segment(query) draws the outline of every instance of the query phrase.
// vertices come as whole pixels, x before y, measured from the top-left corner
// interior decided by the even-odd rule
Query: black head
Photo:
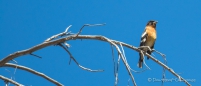
[[[147,26],[151,26],[155,28],[156,28],[157,21],[151,20],[149,22],[148,20]]]

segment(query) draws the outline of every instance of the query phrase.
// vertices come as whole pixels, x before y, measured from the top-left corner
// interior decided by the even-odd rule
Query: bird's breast
[[[146,31],[148,34],[147,39],[145,43],[145,46],[150,46],[150,47],[154,45],[155,41],[157,36],[156,37],[156,32],[155,28],[149,27],[148,26],[146,30],[148,31]]]
[[[157,35],[156,37],[156,32],[155,28],[151,27],[147,27],[146,31],[147,30],[146,32],[148,33],[148,37],[151,39],[156,39]]]

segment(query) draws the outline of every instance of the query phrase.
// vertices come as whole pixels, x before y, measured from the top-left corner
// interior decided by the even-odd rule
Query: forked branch
[[[92,72],[101,72],[105,70],[93,70],[85,67],[79,64],[76,60],[72,55],[68,49],[64,46],[61,44],[57,44],[60,46],[68,53],[71,59],[73,59],[73,60],[81,69],[86,70]]]

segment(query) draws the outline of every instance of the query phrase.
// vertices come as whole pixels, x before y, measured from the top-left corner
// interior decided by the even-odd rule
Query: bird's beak
[[[157,22],[159,21],[154,21],[155,24],[159,23]]]

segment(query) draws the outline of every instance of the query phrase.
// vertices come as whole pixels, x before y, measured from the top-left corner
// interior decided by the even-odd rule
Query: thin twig
[[[70,33],[67,33],[68,29],[73,25],[69,25],[64,32],[60,33],[49,38],[44,41],[47,42],[52,40],[60,36],[68,35]]]
[[[115,86],[117,86],[118,82],[118,69],[119,71],[120,58],[121,58],[119,54],[118,55],[118,59],[116,68],[115,79]]]
[[[131,86],[129,85],[130,77],[128,80],[128,85],[126,86]]]
[[[16,80],[12,78],[14,78],[14,76],[10,70],[6,69],[5,70],[10,73],[10,79],[12,80]],[[9,86],[10,83],[7,81],[5,81],[6,85]]]
[[[13,59],[12,60],[13,62],[17,64],[17,61]]]
[[[123,48],[122,44],[120,43],[122,53],[124,57],[126,62],[127,62],[126,56]]]
[[[114,53],[113,45],[111,45],[112,54],[112,58],[114,67],[114,75],[116,78],[116,68],[115,64],[116,64],[115,60]]]
[[[69,29],[72,25],[69,25],[64,32],[65,33],[67,33]]]
[[[1,75],[0,74],[0,79],[1,79],[7,82],[11,82],[11,83],[16,85],[19,86],[25,86],[15,81],[5,77]]]
[[[142,54],[147,52],[145,51],[149,51],[147,50],[152,51],[152,49],[148,46],[141,46],[137,49],[140,49],[140,52],[143,58],[143,63],[150,71],[151,69],[150,68],[146,63],[144,58],[144,54]]]
[[[19,69],[27,71],[36,75],[40,76],[53,83],[57,85],[58,86],[64,86],[62,84],[55,80],[40,72],[39,72],[27,67],[15,64],[10,63],[7,63],[1,67],[11,67],[16,68],[17,67]]]
[[[68,43],[64,42],[64,44],[66,47],[67,48],[71,47],[70,46]],[[71,58],[69,58],[69,66],[71,62]]]
[[[76,38],[79,34],[80,36],[80,32],[81,33],[83,28],[86,26],[102,26],[106,24],[107,23],[102,23],[104,24],[84,24],[81,28],[77,34]]]
[[[64,46],[65,44],[68,49],[70,46],[70,44],[69,44],[65,42],[64,41]]]
[[[130,72],[131,69],[127,61],[123,46],[122,46],[122,43],[119,44],[121,46],[121,51],[122,51],[123,57],[122,58],[124,58],[126,64],[125,65],[128,69],[127,70],[129,70]],[[135,80],[133,80],[133,84],[134,84],[134,86],[137,86],[137,84],[136,84]],[[130,77],[134,79],[134,77]],[[123,60],[123,59],[122,59]],[[132,74],[132,73],[131,74]],[[131,75],[130,75],[131,76]],[[129,80],[130,80],[130,79]]]
[[[32,53],[29,54],[31,55],[39,58],[43,58],[39,56]]]
[[[131,67],[130,69],[130,70],[136,73],[141,73],[147,70],[149,69],[147,68],[139,71],[133,70]]]
[[[69,58],[69,66],[71,63],[71,58]]]
[[[17,68],[18,67],[16,67],[13,73],[7,69],[5,70],[8,71],[10,73],[11,77],[10,79],[15,80],[15,76],[14,76],[16,72]]]
[[[72,55],[68,49],[61,44],[57,44],[60,46],[70,55],[70,57],[81,69],[86,70],[92,72],[101,72],[105,70],[93,70],[80,65]]]
[[[142,50],[140,50],[140,52],[142,55],[143,61],[143,65],[144,63],[147,68],[139,71],[137,71],[129,67],[131,71],[135,72],[136,73],[141,73],[149,69],[150,69],[146,64],[144,61],[144,55]]]
[[[147,64],[146,63],[144,57],[144,53],[147,53],[140,49],[141,48],[143,47],[149,49],[149,47],[145,46],[147,47],[143,46],[139,48],[140,50],[140,54],[143,60],[143,64],[147,67],[145,68],[151,70]]]
[[[147,69],[151,70],[147,64],[146,65],[145,59],[143,59],[143,63],[147,68]],[[145,55],[143,54],[142,54],[143,56]]]
[[[118,51],[118,53],[120,56],[129,74],[131,78],[134,85],[134,86],[138,86],[137,85],[135,81],[134,77],[131,72],[129,66],[124,57],[122,54],[122,53],[117,45],[111,40],[107,38],[100,38],[106,41],[115,46],[116,50]],[[121,43],[121,42],[120,41],[120,43]]]
[[[166,57],[165,59],[166,55],[154,49],[152,49],[152,53],[154,51],[159,54],[166,60]]]
[[[162,56],[164,60],[165,65],[167,65],[166,55],[154,49],[152,50],[154,51]],[[165,72],[166,70],[163,66],[163,71],[162,78],[165,79]],[[164,82],[164,80],[162,80],[161,86],[163,86]]]

